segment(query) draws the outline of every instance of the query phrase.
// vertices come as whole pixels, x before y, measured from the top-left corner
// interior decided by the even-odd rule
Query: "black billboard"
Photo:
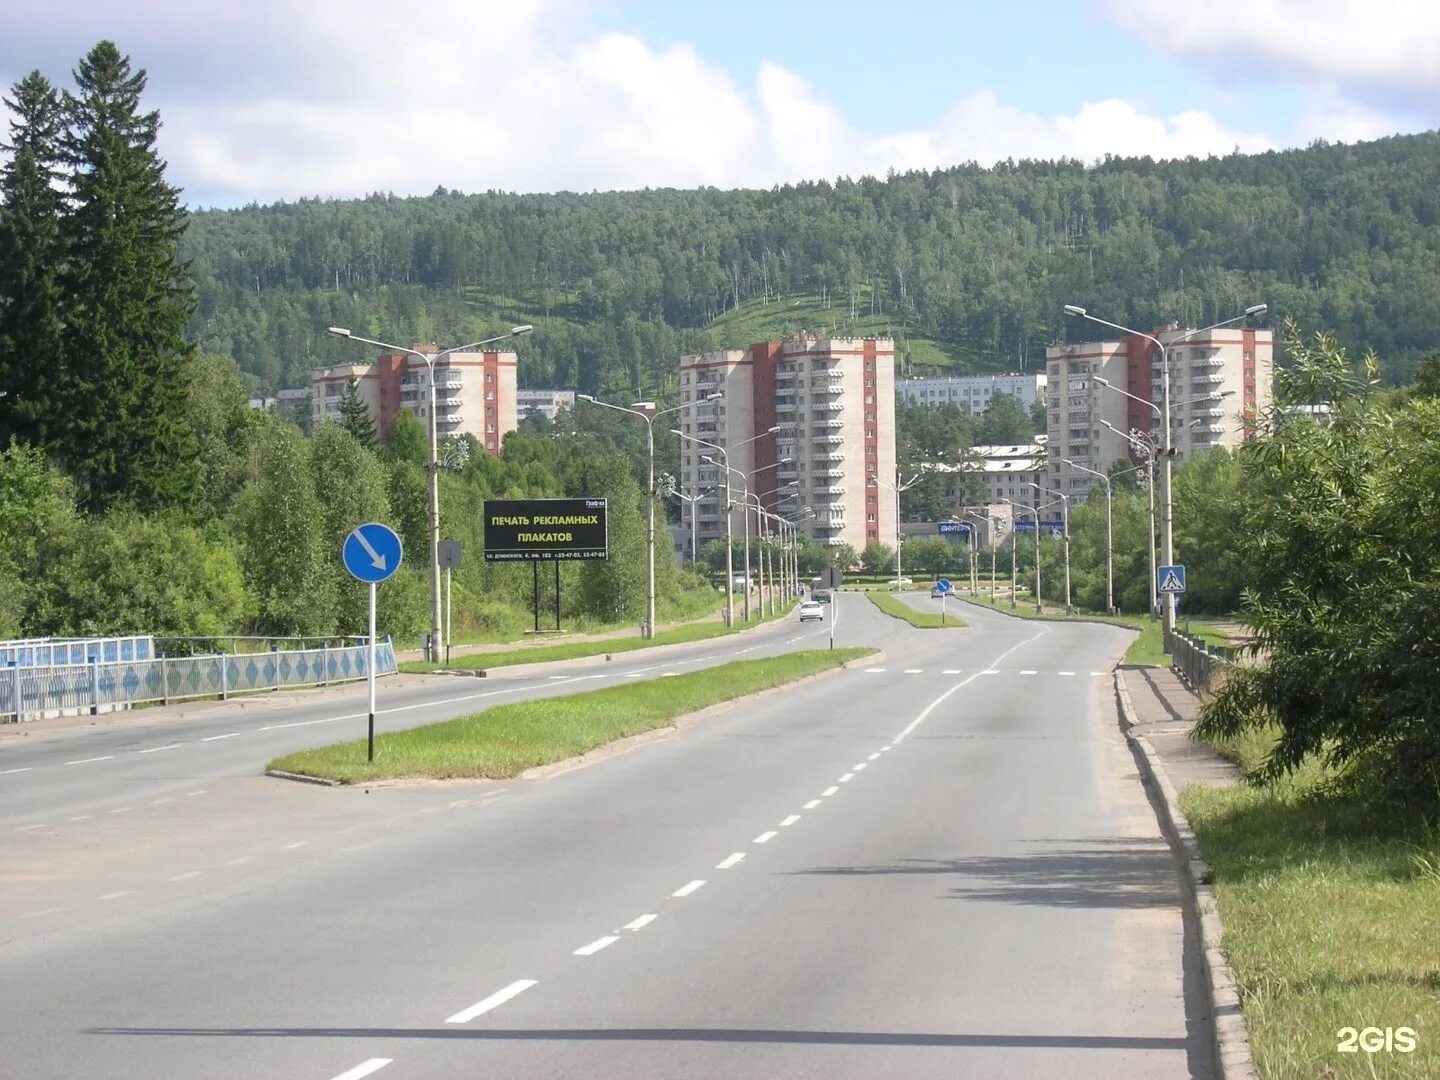
[[[608,555],[607,502],[604,498],[487,500],[484,505],[484,561],[542,561],[580,559],[605,559]]]

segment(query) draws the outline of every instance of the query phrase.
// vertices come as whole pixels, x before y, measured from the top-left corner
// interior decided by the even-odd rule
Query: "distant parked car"
[[[931,599],[940,598],[947,594],[948,590],[942,590],[937,586],[932,588],[930,595]]]
[[[802,602],[799,608],[799,619],[802,623],[813,619],[823,621],[824,617],[824,609],[821,604],[813,600]]]

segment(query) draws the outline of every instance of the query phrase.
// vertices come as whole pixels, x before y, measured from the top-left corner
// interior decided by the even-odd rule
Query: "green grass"
[[[793,608],[793,604],[785,606],[779,614],[763,619],[754,617],[749,624],[739,621],[740,608],[737,603],[736,624],[727,628],[723,622],[708,621],[693,623],[658,632],[653,639],[634,637],[574,641],[548,646],[525,647],[520,649],[455,656],[447,663],[408,661],[399,664],[401,673],[425,674],[443,670],[485,670],[512,665],[566,660],[633,651],[664,645],[689,643],[727,635],[786,616]]]
[[[1071,616],[1053,609],[1038,615],[1034,610],[1034,603],[1021,597],[1016,607],[1012,608],[1008,599],[991,603],[987,597],[972,597],[965,595],[964,600],[1016,617],[1049,621],[1097,622],[1126,627],[1140,632],[1122,659],[1122,664],[1139,666],[1162,667],[1171,666],[1172,658],[1163,652],[1163,637],[1160,622],[1141,615],[1108,616],[1103,614],[1081,613]]]
[[[918,628],[962,627],[968,625],[957,616],[947,612],[943,624],[939,612],[922,612],[912,608],[897,597],[888,593],[871,591],[866,593],[870,601],[881,611],[890,616],[901,619]]]
[[[509,778],[531,768],[569,759],[621,738],[666,726],[676,718],[719,703],[798,680],[876,652],[866,648],[794,652],[764,659],[738,661],[691,673],[555,698],[501,705],[467,717],[377,737],[374,763],[366,762],[367,747],[365,739],[290,754],[272,761],[268,768],[348,783],[400,778]]]
[[[1440,830],[1407,830],[1392,810],[1333,793],[1332,775],[1313,762],[1282,782],[1267,786],[1191,787],[1181,794],[1181,804],[1210,864],[1224,930],[1224,945],[1238,982],[1257,1065],[1266,1078],[1440,1077]],[[1338,1053],[1339,1028],[1413,1027],[1418,1042],[1415,1052]],[[1273,744],[1273,732],[1234,742],[1226,752],[1252,768]]]

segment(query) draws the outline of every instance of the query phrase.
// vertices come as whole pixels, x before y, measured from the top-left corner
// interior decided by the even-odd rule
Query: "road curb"
[[[266,769],[264,775],[285,780],[322,786],[337,787],[342,785],[340,781],[274,769]]]
[[[771,617],[753,626],[748,626],[734,632],[696,641],[671,643],[644,647],[636,649],[597,653],[560,660],[540,660],[500,665],[483,669],[447,669],[421,673],[400,673],[423,677],[437,675],[486,678],[491,670],[497,673],[528,669],[544,671],[547,667],[570,668],[575,666],[608,663],[622,657],[663,655],[666,650],[676,650],[706,643],[737,639],[783,623],[785,615]]]
[[[1179,804],[1178,795],[1162,761],[1146,736],[1133,732],[1138,722],[1121,669],[1114,671],[1114,686],[1122,729],[1154,789],[1159,795],[1158,815],[1164,836],[1185,864],[1183,899],[1199,925],[1202,959],[1211,1014],[1212,1039],[1216,1080],[1258,1080],[1247,1027],[1241,1007],[1237,984],[1223,948],[1223,929],[1211,881],[1211,869]]]

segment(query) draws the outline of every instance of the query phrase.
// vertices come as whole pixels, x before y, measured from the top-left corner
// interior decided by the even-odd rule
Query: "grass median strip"
[[[728,635],[786,616],[794,607],[788,604],[779,615],[753,619],[748,623],[739,622],[738,604],[735,627],[726,627],[723,622],[705,622],[690,624],[658,632],[653,639],[633,637],[575,641],[548,646],[527,647],[510,650],[456,656],[446,663],[407,661],[399,664],[401,673],[425,674],[443,670],[484,670],[513,665],[567,660],[614,653],[621,653],[665,645],[691,643]]]
[[[1190,787],[1179,800],[1209,863],[1224,931],[1224,947],[1236,976],[1258,1070],[1263,1078],[1440,1076],[1440,828],[1405,821],[1395,808],[1336,788],[1337,775],[1311,760],[1292,776],[1266,786]],[[1375,1035],[1361,1035],[1370,1045],[1356,1046],[1356,1037],[1343,1029],[1411,1030],[1410,1046],[1374,1047]],[[1274,743],[1252,738],[1226,747],[1245,767],[1253,768]]]
[[[907,621],[910,625],[920,628],[965,627],[966,623],[956,615],[947,611],[943,624],[938,610],[933,613],[919,611],[911,607],[896,596],[882,592],[866,592],[870,601],[885,614]]]
[[[269,769],[349,783],[402,778],[510,778],[531,768],[569,759],[621,738],[663,727],[685,714],[825,671],[876,652],[868,647],[794,652],[774,657],[730,663],[674,677],[627,684],[584,693],[497,706],[463,718],[376,737],[376,761],[367,763],[365,739],[286,755],[271,762]]]

